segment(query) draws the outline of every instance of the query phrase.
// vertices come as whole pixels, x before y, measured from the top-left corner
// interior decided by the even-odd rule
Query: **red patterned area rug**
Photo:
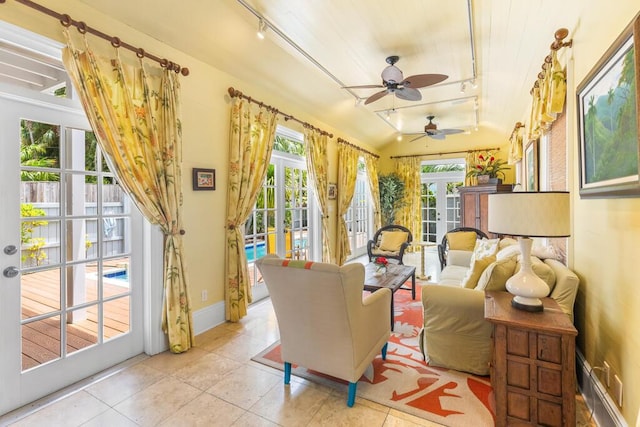
[[[387,359],[383,361],[379,354],[358,382],[357,396],[379,403],[422,418],[448,426],[494,426],[494,412],[491,402],[492,390],[489,377],[482,377],[448,369],[428,366],[424,360],[419,348],[418,336],[422,322],[423,312],[419,296],[421,292],[417,289],[417,300],[411,300],[410,292],[398,291],[395,296],[395,325],[389,341]],[[315,382],[346,391],[346,382],[302,367],[292,365],[292,374]],[[283,364],[280,355],[280,346],[278,341],[251,359],[257,362],[282,370]]]

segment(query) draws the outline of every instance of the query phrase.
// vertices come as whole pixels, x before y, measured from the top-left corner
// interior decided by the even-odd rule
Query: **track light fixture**
[[[260,19],[257,33],[257,37],[262,40],[263,39],[265,38],[265,34],[267,29],[267,26],[264,20],[262,19]]]
[[[466,91],[466,81],[463,81],[461,84],[460,93],[465,93]]]
[[[471,82],[471,86],[473,89],[477,89],[478,85],[475,79],[474,78]]]

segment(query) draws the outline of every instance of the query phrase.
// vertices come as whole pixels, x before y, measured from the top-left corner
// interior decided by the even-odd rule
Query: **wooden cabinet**
[[[503,192],[512,192],[512,185],[508,184],[487,184],[485,185],[459,187],[460,203],[460,211],[461,221],[460,226],[465,227],[472,227],[481,230],[492,238],[492,234],[488,232],[488,195],[492,193]]]
[[[492,362],[490,373],[495,400],[496,426],[529,425],[560,426],[575,426],[575,338],[577,331],[566,314],[561,311],[557,303],[551,298],[543,298],[544,312],[532,313],[516,309],[511,306],[512,295],[506,292],[486,292],[485,305],[485,318],[494,325]]]

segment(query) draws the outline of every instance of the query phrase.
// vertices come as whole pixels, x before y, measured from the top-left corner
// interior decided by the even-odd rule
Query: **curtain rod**
[[[181,74],[184,76],[189,76],[189,69],[171,61],[165,58],[160,58],[147,52],[142,48],[138,48],[123,41],[118,36],[110,36],[96,29],[89,26],[84,21],[75,21],[67,14],[61,14],[38,4],[30,0],[15,0],[20,3],[37,11],[58,19],[64,27],[75,26],[81,34],[89,33],[108,41],[116,48],[123,47],[135,53],[140,58],[148,58],[160,64],[160,66]],[[6,0],[0,0],[0,4],[6,3]]]
[[[434,156],[436,155],[441,156],[445,154],[459,154],[464,153],[464,154],[477,152],[488,151],[500,151],[500,147],[496,147],[492,148],[489,148],[473,150],[465,150],[445,152],[435,153],[416,154],[412,155],[396,156],[390,156],[391,159],[417,157]]]
[[[341,144],[347,145],[367,154],[372,156],[376,158],[379,158],[380,156],[367,150],[362,148],[347,141],[341,138],[338,138],[337,141],[339,143],[343,143]]]
[[[572,39],[566,42],[562,41],[567,37],[569,33],[568,29],[564,28],[559,28],[554,34],[554,42],[551,43],[550,48],[551,51],[556,51],[564,47],[572,47]],[[545,59],[541,67],[543,69],[538,73],[537,78],[530,92],[531,95],[535,88],[540,86],[540,82],[544,79],[546,73],[551,66],[552,62],[552,58],[551,53],[544,58]]]
[[[303,125],[303,126],[317,131],[324,135],[326,135],[330,138],[333,138],[333,134],[327,132],[312,125],[307,122],[302,121],[298,119],[291,115],[286,114],[271,106],[246,95],[230,86],[227,91],[232,98],[236,97],[243,98],[250,102],[266,108],[270,109],[276,113],[282,115],[286,121],[291,120],[295,121]]]

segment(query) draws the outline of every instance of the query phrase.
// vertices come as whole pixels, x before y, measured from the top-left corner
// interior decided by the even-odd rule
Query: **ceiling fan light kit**
[[[395,64],[399,60],[399,56],[394,55],[386,58],[386,61],[389,65],[383,69],[381,75],[382,81],[382,85],[369,85],[347,86],[342,88],[347,89],[385,88],[385,89],[372,95],[367,98],[364,103],[366,105],[376,101],[389,94],[393,94],[400,99],[411,101],[420,101],[423,95],[416,89],[440,83],[449,77],[447,75],[439,74],[421,74],[411,76],[405,79],[402,72]]]
[[[426,117],[429,121],[424,128],[424,133],[410,141],[411,142],[415,141],[423,137],[428,136],[434,139],[442,140],[446,138],[447,135],[457,134],[460,133],[464,133],[465,131],[461,129],[438,129],[436,124],[433,123],[434,115],[429,115]]]

